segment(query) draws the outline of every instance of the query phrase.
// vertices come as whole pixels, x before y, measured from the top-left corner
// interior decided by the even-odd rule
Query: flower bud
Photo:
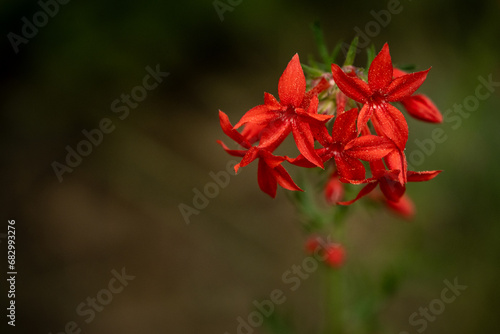
[[[331,244],[325,248],[325,263],[329,266],[333,268],[340,268],[343,264],[345,257],[345,251],[342,245],[340,244]]]
[[[397,202],[386,200],[385,202],[388,208],[389,208],[394,212],[400,216],[406,219],[410,220],[414,217],[415,213],[415,206],[413,202],[407,195],[403,195]]]
[[[410,115],[415,118],[424,121],[431,123],[440,123],[443,121],[443,117],[438,109],[435,105],[427,96],[420,94],[416,94],[400,101]]]
[[[305,244],[305,250],[307,254],[313,254],[318,248],[322,246],[322,241],[320,237],[316,235],[311,235],[307,240]]]
[[[330,178],[327,183],[325,187],[325,193],[324,191],[325,198],[328,204],[334,205],[335,204],[341,200],[344,194],[344,185],[340,182],[338,174],[335,172]]]

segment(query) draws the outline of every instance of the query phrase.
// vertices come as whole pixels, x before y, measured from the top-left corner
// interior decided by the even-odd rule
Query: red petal
[[[281,104],[279,103],[273,95],[266,92],[264,94],[264,103],[272,110],[277,110],[282,108]]]
[[[288,158],[287,161],[292,164],[301,167],[308,168],[312,168],[317,167],[317,166],[308,160],[301,154],[299,156],[293,159]],[[316,151],[316,152],[321,158],[323,162],[325,162],[329,160],[333,157],[334,153],[333,151],[328,150],[325,148],[321,148],[317,150]]]
[[[270,122],[274,118],[279,117],[280,114],[279,111],[270,110],[266,104],[262,105],[259,105],[247,111],[240,120],[234,127],[236,129],[246,123],[260,124],[264,124]]]
[[[430,68],[427,70],[413,73],[398,77],[393,80],[387,89],[386,93],[387,97],[386,96],[387,101],[392,102],[400,101],[405,98],[411,96],[420,86],[425,80]]]
[[[378,182],[371,182],[373,183],[369,183],[363,187],[354,199],[349,201],[339,202],[336,204],[343,205],[350,205],[352,204],[363,197],[369,194],[374,189],[375,189],[378,184]]]
[[[310,120],[313,121],[325,122],[329,120],[335,116],[331,115],[327,115],[319,114],[317,112],[319,101],[317,96],[314,96],[312,99],[308,109],[306,113],[302,108],[297,108],[296,107],[295,112],[297,115],[304,116]]]
[[[233,150],[228,148],[221,140],[217,140],[216,142],[223,147],[224,150],[229,154],[233,156],[235,156],[244,157],[247,152],[247,150]]]
[[[372,117],[373,111],[373,105],[370,103],[366,103],[361,109],[357,118],[357,130],[358,128],[357,134],[360,134],[362,131],[362,129],[367,128],[367,123],[370,119]]]
[[[394,142],[387,138],[373,135],[366,135],[355,139],[349,142],[344,148],[344,152],[350,156],[359,159],[367,161],[372,161],[381,159],[384,157],[396,148]]]
[[[287,66],[285,70],[280,78],[278,86],[278,91],[281,105],[286,106],[290,106],[299,107],[303,100],[306,89],[306,82],[305,78],[300,62],[298,54],[295,54],[292,59]]]
[[[368,82],[369,86],[372,91],[384,91],[388,87],[391,82],[393,78],[393,68],[390,54],[387,42],[383,47],[379,54],[375,57],[370,66],[368,74]]]
[[[406,190],[404,185],[403,185],[399,182],[395,180],[393,180],[387,177],[380,179],[380,188],[382,192],[384,195],[388,200],[397,202],[403,195],[405,191]]]
[[[283,142],[283,140],[287,137],[291,130],[290,123],[286,120],[282,118],[278,118],[271,122],[267,127],[263,129],[261,133],[261,137],[259,147],[268,149],[268,150],[272,151]]]
[[[235,166],[235,171],[237,172],[240,167],[244,167],[251,163],[252,162],[258,157],[259,153],[259,149],[257,147],[253,147],[249,149],[243,158],[240,162],[240,163]]]
[[[306,113],[313,115],[318,113],[318,109],[319,101],[318,97],[315,95],[311,98],[308,108],[307,106],[307,111]],[[295,109],[296,113],[297,111],[306,110],[303,108],[297,108]]]
[[[340,143],[344,145],[356,137],[356,120],[358,116],[358,113],[356,108],[349,110],[342,113],[337,116],[333,125],[332,132],[332,137],[333,141]]]
[[[248,140],[248,142],[252,144],[258,141],[260,138],[262,130],[266,127],[266,124],[257,124],[247,123],[244,128],[241,132],[242,136]]]
[[[296,158],[287,160],[290,161],[288,162],[296,166],[307,168],[312,168],[317,167],[316,165],[312,163],[308,160],[301,154]]]
[[[265,160],[265,163],[272,168],[279,166],[282,162],[286,160],[286,158],[282,156],[277,156],[273,155],[270,151],[264,150],[261,149],[259,152],[260,158]]]
[[[401,184],[405,184],[407,181],[407,163],[405,154],[403,150],[396,149],[384,158],[385,161],[389,170],[395,170],[399,171],[398,179]]]
[[[219,114],[220,124],[222,129],[225,134],[238,143],[247,149],[251,147],[250,143],[237,131],[236,131],[230,123],[228,116],[223,112],[219,110]]]
[[[344,179],[350,181],[359,181],[365,179],[365,169],[363,163],[356,159],[344,154],[334,155],[336,166],[340,176]]]
[[[323,124],[317,124],[311,123],[310,126],[311,131],[313,132],[313,136],[323,147],[327,147],[331,145],[332,143],[332,139],[328,131],[327,127]]]
[[[277,197],[276,196],[277,186],[277,182],[271,168],[261,159],[258,164],[258,183],[261,190],[273,198]]]
[[[438,175],[441,171],[442,170],[438,170],[436,171],[426,171],[420,172],[408,171],[408,182],[418,182],[427,181],[432,179]]]
[[[413,117],[420,120],[432,123],[440,123],[443,121],[443,117],[433,102],[425,95],[418,94],[405,98],[401,102],[409,114]]]
[[[344,112],[345,111],[345,107],[347,103],[347,97],[343,92],[339,91],[338,92],[336,95],[337,109],[337,114],[340,114]]]
[[[373,161],[370,161],[369,163],[371,172],[373,177],[377,179],[379,179],[383,177],[387,174],[386,168],[383,161],[381,160],[377,160]],[[396,177],[399,172],[398,170],[396,173]]]
[[[373,105],[373,113],[372,120],[375,130],[379,135],[383,135],[394,141],[401,150],[404,150],[408,137],[408,125],[402,113],[395,107],[388,103],[383,103],[378,105]]]
[[[302,121],[305,122],[317,122],[324,123],[333,118],[335,116],[331,115],[313,114],[302,112],[301,113],[300,109],[296,109],[296,114],[302,116]]]
[[[331,65],[333,78],[336,84],[343,93],[349,97],[359,102],[366,103],[368,99],[372,94],[370,88],[367,83],[356,77],[351,77],[344,73],[344,72],[336,63]]]
[[[404,71],[397,68],[393,68],[393,77],[395,78],[406,75],[408,73]]]
[[[323,77],[321,79],[316,86],[315,86],[307,92],[305,94],[305,100],[310,100],[315,96],[316,96],[330,87],[330,85],[328,81]],[[306,107],[308,106],[304,106],[302,107]]]
[[[295,122],[292,122],[292,132],[298,149],[303,156],[308,160],[320,168],[324,168],[322,159],[318,156],[315,150],[314,145],[314,138],[309,126],[307,123],[296,120]]]
[[[286,189],[294,191],[302,191],[294,182],[283,166],[280,165],[274,168],[274,174],[279,185]]]

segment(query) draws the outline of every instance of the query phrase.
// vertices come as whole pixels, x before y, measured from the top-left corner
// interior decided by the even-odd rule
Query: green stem
[[[339,334],[343,333],[343,312],[345,307],[343,295],[344,291],[344,286],[343,282],[344,276],[344,268],[339,268],[337,269],[324,266],[324,285],[325,307],[325,334]],[[333,213],[334,221],[330,226],[331,235],[335,237],[334,242],[339,242],[342,244],[345,239],[344,235],[345,231],[344,220],[347,211],[347,207],[342,207],[336,206]]]
[[[343,311],[342,284],[342,270],[339,270],[327,267],[324,271],[325,301],[325,309],[324,313],[325,317],[325,329],[324,334],[339,334],[343,333],[343,319],[342,315]]]

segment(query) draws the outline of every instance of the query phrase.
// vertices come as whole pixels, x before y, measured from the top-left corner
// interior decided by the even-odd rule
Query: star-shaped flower
[[[379,160],[370,162],[370,166],[372,173],[372,177],[361,182],[366,184],[360,191],[356,197],[353,200],[337,203],[343,205],[349,205],[355,202],[361,198],[367,195],[379,185],[381,191],[388,201],[398,202],[404,194],[406,189],[405,184],[401,184],[399,181],[400,170],[387,170],[382,160]],[[436,171],[426,171],[420,172],[408,171],[406,174],[406,178],[408,182],[421,182],[430,180],[437,176],[442,171],[438,170]]]
[[[376,131],[378,135],[383,135],[393,140],[400,149],[404,150],[408,137],[408,127],[405,119],[401,112],[389,103],[400,101],[412,95],[424,81],[429,70],[408,74],[393,79],[393,67],[389,51],[389,47],[386,43],[380,52],[373,61],[368,72],[368,84],[358,77],[347,75],[337,64],[332,64],[332,73],[334,81],[341,91],[349,97],[359,102],[364,104],[358,116],[357,123],[359,133],[365,124],[371,119]]]
[[[242,160],[235,167],[235,172],[238,172],[239,168],[247,165],[256,159],[259,159],[258,168],[258,183],[261,190],[274,198],[277,191],[277,184],[281,185],[285,189],[298,191],[302,191],[294,182],[281,163],[287,159],[287,157],[277,156],[273,155],[268,149],[257,146],[252,146],[245,136],[235,130],[230,123],[227,115],[219,110],[220,125],[224,133],[242,146],[246,150],[235,150],[229,149],[221,140],[217,141],[224,149],[230,155],[242,157]]]
[[[246,123],[261,129],[259,147],[273,150],[292,132],[298,151],[312,163],[319,167],[323,167],[323,162],[316,153],[314,146],[316,129],[323,126],[325,122],[334,117],[329,115],[321,115],[317,113],[318,105],[317,94],[330,86],[324,78],[317,86],[306,93],[306,80],[300,62],[299,57],[296,53],[288,64],[279,81],[278,87],[279,101],[271,94],[265,93],[263,105],[256,106],[248,111],[235,126],[235,130]]]

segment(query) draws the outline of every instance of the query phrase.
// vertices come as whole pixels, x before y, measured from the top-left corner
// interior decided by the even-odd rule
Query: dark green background
[[[252,301],[267,298],[274,288],[286,289],[281,280],[282,273],[303,260],[303,236],[296,216],[282,189],[274,201],[258,190],[255,165],[244,169],[187,225],[177,208],[181,202],[192,206],[193,188],[202,189],[211,179],[208,173],[224,170],[229,158],[214,141],[224,137],[218,125],[217,109],[224,110],[234,123],[246,110],[262,102],[264,90],[276,95],[278,79],[291,57],[298,52],[303,61],[316,51],[309,25],[319,19],[331,46],[340,40],[349,41],[375,17],[369,12],[387,9],[386,1],[243,1],[220,20],[211,1],[71,1],[15,53],[6,36],[10,31],[20,35],[23,15],[30,19],[41,7],[34,1],[1,1],[0,14],[2,41],[0,45],[0,91],[2,166],[2,234],[7,230],[7,219],[17,220],[17,325],[14,332],[58,333],[73,319],[85,333],[236,333],[236,317],[249,315]],[[445,278],[469,286],[434,322],[429,322],[426,333],[494,333],[499,331],[497,316],[499,309],[498,266],[499,262],[498,187],[500,98],[497,90],[454,130],[451,123],[431,125],[411,120],[407,155],[417,148],[415,140],[429,138],[434,128],[441,127],[448,137],[418,166],[420,170],[443,169],[443,173],[430,183],[410,184],[408,191],[418,206],[417,218],[409,224],[387,213],[360,208],[349,220],[348,268],[366,270],[373,281],[384,267],[394,267],[404,278],[399,290],[381,310],[379,317],[389,333],[417,332],[408,322],[409,315],[440,296]],[[372,40],[377,50],[388,41],[394,64],[416,64],[418,70],[433,67],[420,91],[432,97],[443,113],[474,93],[480,76],[500,82],[500,7],[498,1],[403,0],[402,9]],[[300,333],[313,333],[321,326],[322,312],[316,303],[320,278],[315,272],[279,309],[292,314]],[[50,164],[64,161],[67,145],[74,148],[83,138],[82,131],[96,128],[102,118],[110,118],[116,127],[60,184]],[[77,305],[106,287],[114,270],[123,268],[136,277],[89,325],[75,312]],[[147,66],[156,67],[171,74],[122,121],[110,109],[111,102],[141,83]],[[359,64],[364,64],[364,53],[360,53]]]

